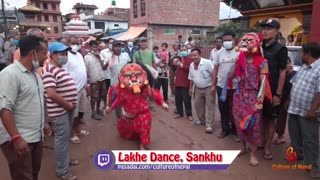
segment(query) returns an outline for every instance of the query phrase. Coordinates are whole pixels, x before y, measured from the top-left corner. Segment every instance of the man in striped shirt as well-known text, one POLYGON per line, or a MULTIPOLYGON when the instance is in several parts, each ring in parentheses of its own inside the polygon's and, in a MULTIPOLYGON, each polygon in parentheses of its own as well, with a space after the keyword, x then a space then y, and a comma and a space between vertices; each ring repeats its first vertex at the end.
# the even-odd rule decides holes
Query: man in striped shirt
POLYGON ((53 122, 53 129, 55 133, 55 139, 54 148, 56 164, 56 173, 59 179, 77 179, 77 177, 70 174, 69 169, 69 165, 77 165, 80 163, 76 160, 70 161, 69 158, 69 141, 71 133, 71 129, 73 117, 73 111, 75 110, 77 103, 77 88, 75 82, 71 77, 68 72, 63 69, 62 66, 67 63, 68 58, 67 53, 70 49, 70 48, 59 42, 54 42, 49 45, 49 51, 51 55, 51 59, 49 63, 43 70, 43 77, 42 75, 45 90, 45 94, 47 103, 47 108, 48 114, 50 118, 53 122))

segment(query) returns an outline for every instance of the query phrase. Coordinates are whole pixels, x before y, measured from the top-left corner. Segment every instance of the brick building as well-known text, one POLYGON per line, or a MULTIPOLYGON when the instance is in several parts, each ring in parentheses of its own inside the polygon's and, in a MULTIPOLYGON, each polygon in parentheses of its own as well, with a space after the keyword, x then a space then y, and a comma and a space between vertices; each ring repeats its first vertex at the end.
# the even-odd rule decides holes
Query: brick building
POLYGON ((61 0, 32 0, 32 4, 37 7, 41 9, 41 14, 37 15, 36 20, 37 18, 37 21, 47 24, 51 28, 47 30, 45 34, 46 38, 50 41, 52 41, 56 39, 54 38, 60 37, 62 33, 62 17, 60 9, 60 6, 61 0))
POLYGON ((219 25, 219 15, 220 1, 214 0, 169 0, 165 1, 153 0, 131 0, 130 25, 131 25, 128 31, 124 36, 120 37, 120 40, 125 40, 129 38, 135 38, 142 35, 147 36, 149 43, 149 48, 153 45, 160 45, 164 42, 168 42, 169 46, 178 40, 178 35, 182 35, 184 41, 190 36, 195 38, 207 35, 208 30, 219 25))

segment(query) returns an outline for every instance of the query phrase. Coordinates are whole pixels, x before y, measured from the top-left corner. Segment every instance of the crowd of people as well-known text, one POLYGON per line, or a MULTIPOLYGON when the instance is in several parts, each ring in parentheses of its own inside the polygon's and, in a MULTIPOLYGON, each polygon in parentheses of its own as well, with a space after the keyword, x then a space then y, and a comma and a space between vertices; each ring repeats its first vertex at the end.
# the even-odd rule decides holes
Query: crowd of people
MULTIPOLYGON (((221 37, 217 37, 209 59, 202 58, 200 45, 190 38, 184 43, 180 35, 169 52, 169 45, 165 42, 158 46, 154 46, 152 50, 148 48, 148 39, 142 36, 136 46, 132 38, 122 42, 111 38, 102 43, 95 40, 90 41, 88 50, 85 54, 79 43, 78 37, 73 35, 57 39, 57 42, 48 43, 40 29, 30 29, 24 37, 14 36, 10 46, 4 48, 5 42, 0 42, 2 51, 0 62, 1 67, 0 78, 0 147, 8 161, 11 177, 15 180, 28 179, 33 180, 37 179, 41 164, 43 133, 54 137, 54 152, 57 176, 61 179, 78 179, 69 172, 69 166, 79 165, 79 160, 72 160, 69 155, 70 142, 76 144, 81 143, 81 137, 91 133, 83 129, 87 98, 90 95, 91 118, 100 121, 105 114, 104 109, 109 110, 110 105, 107 94, 110 88, 119 83, 118 77, 123 67, 129 63, 142 64, 148 68, 148 81, 151 87, 162 90, 164 101, 169 102, 169 87, 174 98, 174 119, 185 117, 195 125, 205 126, 205 133, 211 134, 216 130, 215 121, 216 96, 218 98, 218 108, 220 112, 221 130, 217 138, 224 138, 230 135, 237 142, 241 142, 241 151, 239 156, 250 153, 249 165, 254 167, 259 164, 257 150, 262 147, 264 160, 272 160, 272 145, 285 143, 284 133, 288 116, 288 128, 291 144, 298 156, 298 160, 304 160, 305 164, 312 165, 311 177, 320 177, 319 165, 319 115, 318 111, 320 104, 320 44, 310 43, 302 45, 302 66, 298 72, 294 71, 286 46, 279 43, 279 35, 280 23, 274 20, 269 20, 262 24, 262 33, 248 33, 237 42, 235 32, 225 32, 221 37), (254 122, 251 118, 247 128, 243 123, 247 115, 253 115, 254 122), (192 102, 194 105, 197 119, 192 112, 192 102)), ((123 112, 120 108, 116 108, 116 117, 120 118, 123 112)), ((153 101, 149 101, 150 109, 155 111, 153 101)))

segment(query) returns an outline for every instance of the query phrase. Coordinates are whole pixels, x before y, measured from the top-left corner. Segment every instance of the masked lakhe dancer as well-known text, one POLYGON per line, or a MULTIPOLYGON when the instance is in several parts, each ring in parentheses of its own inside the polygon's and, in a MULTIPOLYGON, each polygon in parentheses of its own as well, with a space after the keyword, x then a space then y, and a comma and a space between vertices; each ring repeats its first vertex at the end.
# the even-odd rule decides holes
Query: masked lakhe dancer
POLYGON ((139 64, 131 63, 133 64, 128 64, 122 68, 119 77, 119 84, 117 84, 110 89, 108 93, 108 105, 106 108, 106 112, 109 113, 118 106, 122 106, 122 115, 119 120, 117 126, 121 138, 132 140, 140 140, 140 150, 146 150, 148 145, 150 144, 151 115, 148 102, 148 98, 153 99, 157 105, 161 106, 165 109, 168 109, 168 105, 164 101, 161 95, 160 91, 154 89, 149 86, 149 82, 147 79, 147 73, 139 64))
POLYGON ((271 98, 271 91, 268 82, 268 65, 266 60, 262 57, 260 48, 261 40, 258 34, 254 33, 247 33, 242 38, 239 44, 239 48, 240 54, 235 64, 230 73, 230 78, 237 78, 237 87, 233 99, 233 110, 234 120, 239 137, 242 143, 242 149, 239 155, 245 154, 248 146, 250 149, 250 155, 249 166, 258 166, 258 159, 256 154, 257 148, 263 144, 262 129, 262 115, 263 101, 271 98))

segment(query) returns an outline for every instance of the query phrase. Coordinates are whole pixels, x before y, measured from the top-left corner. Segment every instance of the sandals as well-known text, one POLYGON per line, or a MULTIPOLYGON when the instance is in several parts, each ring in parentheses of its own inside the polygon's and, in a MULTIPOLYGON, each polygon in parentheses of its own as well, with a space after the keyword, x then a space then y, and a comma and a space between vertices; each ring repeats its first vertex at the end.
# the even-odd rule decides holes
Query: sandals
POLYGON ((265 153, 264 151, 263 156, 265 160, 272 160, 273 156, 272 157, 272 153, 265 153))
POLYGON ((278 145, 282 144, 286 142, 284 139, 277 139, 272 142, 277 145, 278 145))
POLYGON ((78 160, 72 160, 69 162, 69 166, 78 166, 80 163, 80 161, 78 160))
POLYGON ((194 125, 206 125, 204 124, 206 123, 199 120, 198 120, 194 122, 194 125))
POLYGON ((174 119, 178 119, 184 116, 179 115, 176 115, 175 117, 174 115, 174 119))
POLYGON ((83 136, 88 136, 90 133, 89 132, 84 130, 80 130, 80 133, 79 131, 78 135, 83 136))
POLYGON ((79 144, 80 142, 80 140, 78 136, 75 136, 71 138, 70 139, 73 144, 79 144))
POLYGON ((187 117, 189 121, 193 121, 193 117, 191 116, 189 116, 187 117))
POLYGON ((68 174, 60 176, 58 174, 57 177, 61 180, 77 180, 78 178, 78 177, 73 175, 69 173, 68 174))

